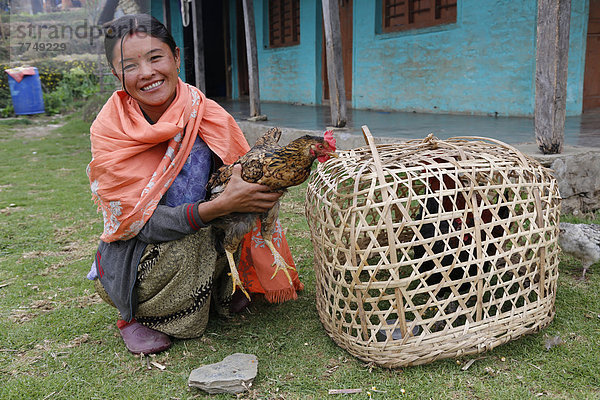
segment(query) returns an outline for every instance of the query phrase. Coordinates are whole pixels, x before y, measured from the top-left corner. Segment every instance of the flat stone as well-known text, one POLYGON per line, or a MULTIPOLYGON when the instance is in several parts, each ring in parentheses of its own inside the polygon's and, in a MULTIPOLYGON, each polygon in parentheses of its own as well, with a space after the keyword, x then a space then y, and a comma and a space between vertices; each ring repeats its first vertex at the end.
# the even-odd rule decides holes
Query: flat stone
POLYGON ((198 388, 210 394, 225 393, 235 394, 246 391, 257 375, 258 361, 256 356, 251 354, 236 353, 226 357, 220 362, 200 367, 191 372, 188 381, 188 385, 198 388))

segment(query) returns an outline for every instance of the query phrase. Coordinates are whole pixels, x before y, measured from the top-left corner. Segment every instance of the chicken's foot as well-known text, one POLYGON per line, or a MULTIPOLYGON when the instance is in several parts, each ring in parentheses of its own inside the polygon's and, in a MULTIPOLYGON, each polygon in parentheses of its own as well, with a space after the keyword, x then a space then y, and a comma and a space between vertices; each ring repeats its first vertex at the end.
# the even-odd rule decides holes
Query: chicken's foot
POLYGON ((584 266, 583 268, 582 275, 579 277, 574 279, 584 282, 586 281, 586 273, 589 266, 584 266))
POLYGON ((268 239, 263 239, 273 255, 274 259, 274 263, 271 265, 275 266, 275 270, 271 278, 272 280, 281 269, 285 274, 289 281, 290 285, 292 285, 292 279, 287 269, 295 270, 295 268, 287 264, 284 259, 276 249, 272 242, 268 239))
POLYGON ((234 258, 233 253, 226 249, 226 253, 227 259, 229 263, 230 271, 229 275, 230 275, 232 279, 233 287, 232 296, 234 292, 235 294, 236 287, 239 287, 248 299, 248 300, 252 300, 245 289, 239 277, 239 274, 236 267, 234 258))

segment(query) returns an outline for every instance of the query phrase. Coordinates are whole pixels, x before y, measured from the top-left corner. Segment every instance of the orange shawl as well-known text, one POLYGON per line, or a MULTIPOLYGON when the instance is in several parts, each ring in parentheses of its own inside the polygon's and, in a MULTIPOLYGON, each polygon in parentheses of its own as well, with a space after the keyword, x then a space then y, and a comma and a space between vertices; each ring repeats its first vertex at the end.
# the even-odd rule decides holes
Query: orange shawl
POLYGON ((104 231, 100 239, 106 242, 129 239, 137 235, 152 214, 161 198, 180 171, 188 157, 198 134, 225 164, 231 164, 250 149, 246 140, 233 118, 215 102, 209 99, 198 89, 179 80, 176 99, 153 126, 145 119, 137 102, 123 91, 118 91, 113 94, 96 118, 90 129, 92 160, 87 168, 94 200, 102 211, 104 218, 104 231))

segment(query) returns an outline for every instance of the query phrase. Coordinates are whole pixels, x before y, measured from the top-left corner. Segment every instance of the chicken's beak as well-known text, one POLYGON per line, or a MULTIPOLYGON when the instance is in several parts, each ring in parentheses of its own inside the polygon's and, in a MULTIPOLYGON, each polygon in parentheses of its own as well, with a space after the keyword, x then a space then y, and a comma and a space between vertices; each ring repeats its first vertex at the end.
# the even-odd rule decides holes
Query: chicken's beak
POLYGON ((327 154, 329 155, 329 156, 333 158, 337 158, 340 156, 335 152, 331 152, 327 154))

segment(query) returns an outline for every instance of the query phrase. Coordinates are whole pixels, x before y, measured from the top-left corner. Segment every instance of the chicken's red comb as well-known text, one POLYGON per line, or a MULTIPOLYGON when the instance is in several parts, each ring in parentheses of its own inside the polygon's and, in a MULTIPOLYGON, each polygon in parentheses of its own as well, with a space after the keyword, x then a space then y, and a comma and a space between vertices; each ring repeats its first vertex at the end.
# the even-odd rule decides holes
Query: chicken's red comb
POLYGON ((325 140, 331 148, 335 151, 336 147, 336 141, 334 137, 333 136, 333 131, 331 130, 329 130, 324 133, 324 138, 325 140))

